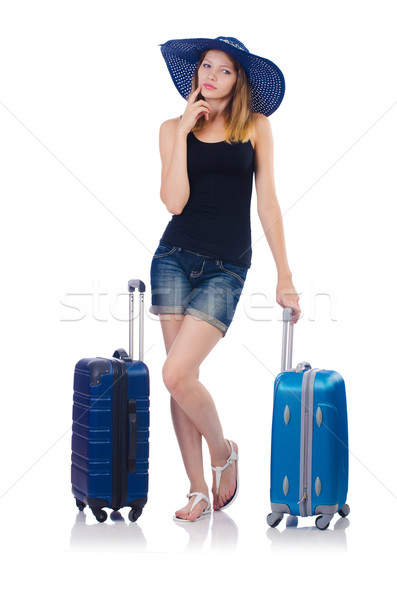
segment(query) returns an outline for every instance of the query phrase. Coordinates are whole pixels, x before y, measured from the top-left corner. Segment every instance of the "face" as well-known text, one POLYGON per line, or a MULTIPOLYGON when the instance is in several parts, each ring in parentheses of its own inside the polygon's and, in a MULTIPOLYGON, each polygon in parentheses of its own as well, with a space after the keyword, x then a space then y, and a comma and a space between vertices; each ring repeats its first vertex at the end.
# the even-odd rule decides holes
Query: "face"
POLYGON ((232 94, 237 77, 237 72, 234 67, 232 60, 229 55, 224 52, 217 50, 209 50, 198 70, 198 84, 202 86, 201 93, 205 98, 218 99, 230 97, 232 94))

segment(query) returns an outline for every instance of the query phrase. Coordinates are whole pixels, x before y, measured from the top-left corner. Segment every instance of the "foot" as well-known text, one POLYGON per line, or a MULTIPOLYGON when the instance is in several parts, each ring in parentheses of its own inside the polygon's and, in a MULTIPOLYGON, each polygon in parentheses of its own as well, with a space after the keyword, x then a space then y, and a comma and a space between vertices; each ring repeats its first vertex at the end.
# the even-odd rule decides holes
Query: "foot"
MULTIPOLYGON (((219 492, 217 494, 216 483, 216 472, 213 470, 213 484, 212 488, 213 498, 213 509, 217 511, 222 509, 230 500, 236 492, 237 484, 237 460, 233 459, 230 463, 221 473, 219 488, 219 492)), ((219 460, 214 461, 216 466, 223 466, 227 464, 228 459, 238 453, 238 447, 236 443, 225 440, 225 451, 224 456, 220 457, 219 460), (232 452, 231 443, 234 447, 232 452)))
POLYGON ((186 506, 180 509, 175 512, 175 518, 184 520, 189 521, 195 521, 202 517, 204 512, 207 514, 210 509, 210 503, 208 497, 208 490, 201 493, 197 492, 193 492, 187 495, 189 501, 186 506), (198 499, 200 495, 205 496, 201 499, 198 499))

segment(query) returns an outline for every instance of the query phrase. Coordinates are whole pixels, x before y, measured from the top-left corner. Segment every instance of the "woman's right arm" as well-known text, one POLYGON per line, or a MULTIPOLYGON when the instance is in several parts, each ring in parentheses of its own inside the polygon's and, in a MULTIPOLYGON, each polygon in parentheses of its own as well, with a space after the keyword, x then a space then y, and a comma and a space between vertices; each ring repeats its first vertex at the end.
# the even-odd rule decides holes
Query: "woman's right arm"
POLYGON ((174 214, 180 214, 187 202, 189 197, 190 189, 187 171, 187 135, 179 127, 179 118, 166 121, 161 125, 159 138, 162 166, 160 196, 168 211, 174 214))
POLYGON ((161 125, 159 140, 162 165, 160 196, 168 211, 174 214, 181 214, 189 198, 190 190, 187 168, 187 136, 200 116, 204 115, 207 120, 211 109, 208 103, 203 100, 195 101, 201 87, 200 85, 190 96, 184 113, 181 118, 167 120, 161 125))

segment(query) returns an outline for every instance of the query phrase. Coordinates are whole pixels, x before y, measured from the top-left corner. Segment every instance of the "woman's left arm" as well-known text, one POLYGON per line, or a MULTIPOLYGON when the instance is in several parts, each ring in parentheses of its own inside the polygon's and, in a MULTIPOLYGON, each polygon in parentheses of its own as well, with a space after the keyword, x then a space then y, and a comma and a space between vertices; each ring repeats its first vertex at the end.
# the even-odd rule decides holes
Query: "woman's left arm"
POLYGON ((287 258, 284 231, 281 211, 276 194, 274 176, 274 149, 272 133, 269 119, 265 115, 255 114, 255 134, 254 138, 255 148, 255 181, 257 197, 257 208, 259 217, 276 265, 278 276, 276 295, 276 302, 284 308, 289 307, 293 309, 292 323, 296 323, 300 316, 299 298, 292 281, 292 274, 289 267, 287 258))

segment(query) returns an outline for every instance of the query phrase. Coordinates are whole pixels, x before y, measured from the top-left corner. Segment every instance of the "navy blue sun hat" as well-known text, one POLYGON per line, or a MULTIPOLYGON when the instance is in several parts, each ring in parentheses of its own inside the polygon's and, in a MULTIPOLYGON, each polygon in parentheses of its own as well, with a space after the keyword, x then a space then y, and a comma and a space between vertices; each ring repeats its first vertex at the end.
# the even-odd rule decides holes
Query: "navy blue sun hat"
POLYGON ((200 56, 203 51, 213 49, 222 50, 236 59, 245 70, 251 84, 251 108, 253 112, 258 112, 267 116, 271 115, 280 105, 284 96, 285 88, 285 80, 282 72, 272 61, 250 53, 244 44, 237 39, 232 37, 220 36, 214 39, 199 38, 191 39, 180 39, 170 40, 160 45, 162 54, 176 88, 183 98, 187 100, 191 92, 192 78, 200 56))

